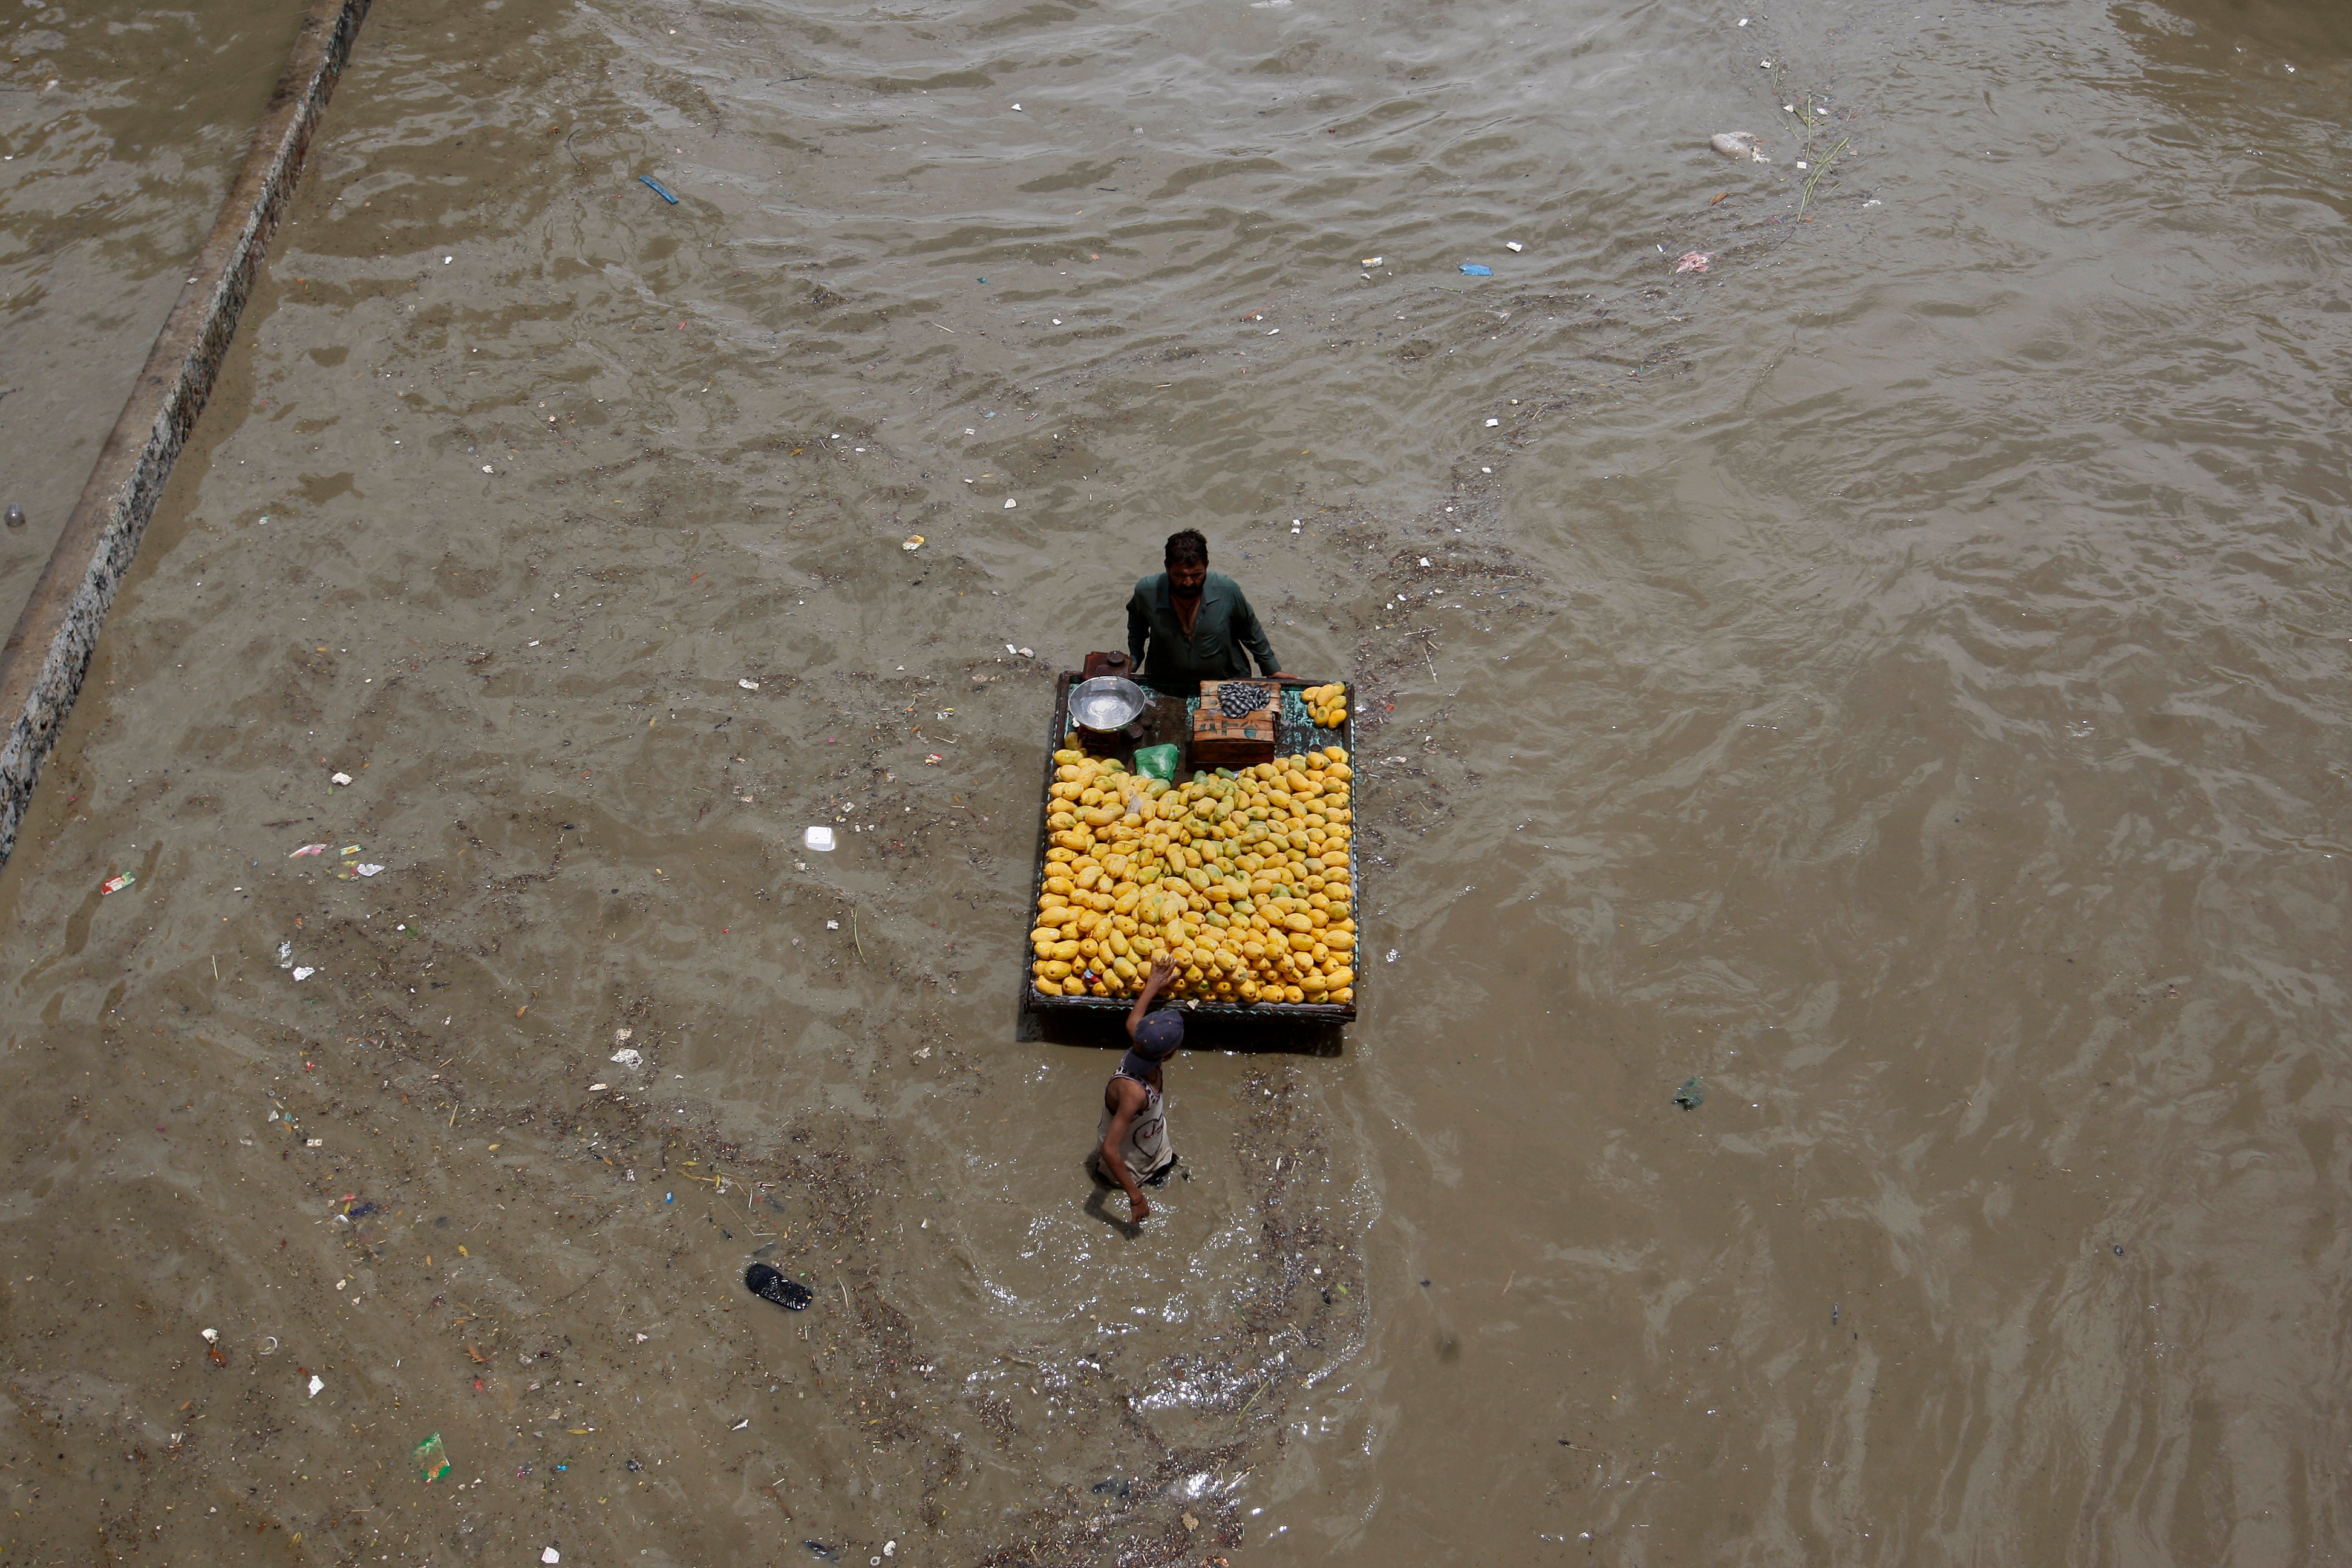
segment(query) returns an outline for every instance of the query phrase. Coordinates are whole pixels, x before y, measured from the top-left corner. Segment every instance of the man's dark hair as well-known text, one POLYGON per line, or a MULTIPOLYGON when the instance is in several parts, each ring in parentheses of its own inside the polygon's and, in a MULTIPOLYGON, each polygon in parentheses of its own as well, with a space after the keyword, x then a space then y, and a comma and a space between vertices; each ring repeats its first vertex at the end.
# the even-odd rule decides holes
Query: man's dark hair
POLYGON ((1170 535, 1166 542, 1164 561, 1166 565, 1194 564, 1205 565, 1208 560, 1208 547, 1204 535, 1195 529, 1185 529, 1170 535))

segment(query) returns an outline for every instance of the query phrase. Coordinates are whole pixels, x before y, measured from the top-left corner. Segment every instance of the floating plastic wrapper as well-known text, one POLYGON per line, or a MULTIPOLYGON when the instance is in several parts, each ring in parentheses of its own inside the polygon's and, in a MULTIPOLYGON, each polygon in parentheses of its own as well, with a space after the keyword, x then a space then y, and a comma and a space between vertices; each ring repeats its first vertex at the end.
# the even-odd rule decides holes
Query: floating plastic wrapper
POLYGON ((452 1468, 440 1436, 437 1431, 415 1445, 411 1453, 423 1482, 430 1484, 446 1477, 452 1468))
POLYGON ((1173 784, 1180 752, 1174 743, 1139 748, 1134 753, 1135 772, 1139 775, 1152 777, 1173 784))

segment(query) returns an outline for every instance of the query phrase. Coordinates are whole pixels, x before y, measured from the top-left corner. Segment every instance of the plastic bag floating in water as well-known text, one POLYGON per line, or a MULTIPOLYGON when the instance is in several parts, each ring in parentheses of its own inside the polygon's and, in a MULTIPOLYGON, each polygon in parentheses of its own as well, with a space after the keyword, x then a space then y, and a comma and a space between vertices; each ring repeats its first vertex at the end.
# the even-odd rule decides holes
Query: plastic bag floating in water
POLYGON ((439 1434, 434 1433, 415 1446, 412 1451, 412 1458, 417 1467, 420 1479, 428 1485, 444 1478, 450 1472, 451 1467, 439 1434))

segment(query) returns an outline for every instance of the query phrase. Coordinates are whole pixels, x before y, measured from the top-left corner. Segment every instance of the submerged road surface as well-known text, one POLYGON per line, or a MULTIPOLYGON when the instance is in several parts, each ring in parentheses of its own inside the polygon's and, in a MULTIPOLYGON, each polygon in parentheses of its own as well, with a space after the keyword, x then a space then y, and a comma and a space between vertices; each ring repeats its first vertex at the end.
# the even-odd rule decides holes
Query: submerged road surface
POLYGON ((0 1386, 26 1436, 4 1488, 9 1560, 142 1547, 142 1560, 575 1563, 2294 1563, 2345 1552, 2346 1315, 2348 551, 2341 420, 2352 27, 2327 4, 1738 8, 992 4, 889 9, 417 0, 373 16, 214 405, 183 462, 0 889, 0 1148, 16 1177, 0 1233, 0 1386), (1126 588, 1189 523, 1249 591, 1287 668, 1357 682, 1365 1015, 1337 1054, 1202 1051, 1170 1067, 1169 1125, 1185 1165, 1139 1236, 1081 1167, 1110 1055, 1029 1037, 1013 1008, 1052 670, 1120 642, 1126 588), (742 1288, 756 1259, 814 1291, 793 1314, 742 1288), (1745 131, 1769 163, 1708 150, 1745 131))

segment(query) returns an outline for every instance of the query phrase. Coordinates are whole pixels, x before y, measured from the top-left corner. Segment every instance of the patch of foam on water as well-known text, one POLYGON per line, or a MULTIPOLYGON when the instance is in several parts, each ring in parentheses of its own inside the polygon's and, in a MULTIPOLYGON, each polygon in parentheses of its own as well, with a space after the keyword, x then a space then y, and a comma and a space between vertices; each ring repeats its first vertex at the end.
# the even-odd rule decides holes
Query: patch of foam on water
POLYGON ((1210 1471, 1195 1472, 1181 1478, 1171 1485, 1170 1491, 1172 1496, 1184 1500, 1200 1500, 1204 1499, 1230 1497, 1237 1493, 1251 1472, 1247 1469, 1222 1478, 1210 1471))
POLYGON ((1247 1399, 1264 1387, 1269 1376, 1287 1362, 1287 1352, 1277 1352, 1257 1366, 1244 1372, 1223 1366, 1205 1367, 1160 1381, 1135 1398, 1135 1407, 1145 1409, 1207 1408, 1247 1399))

